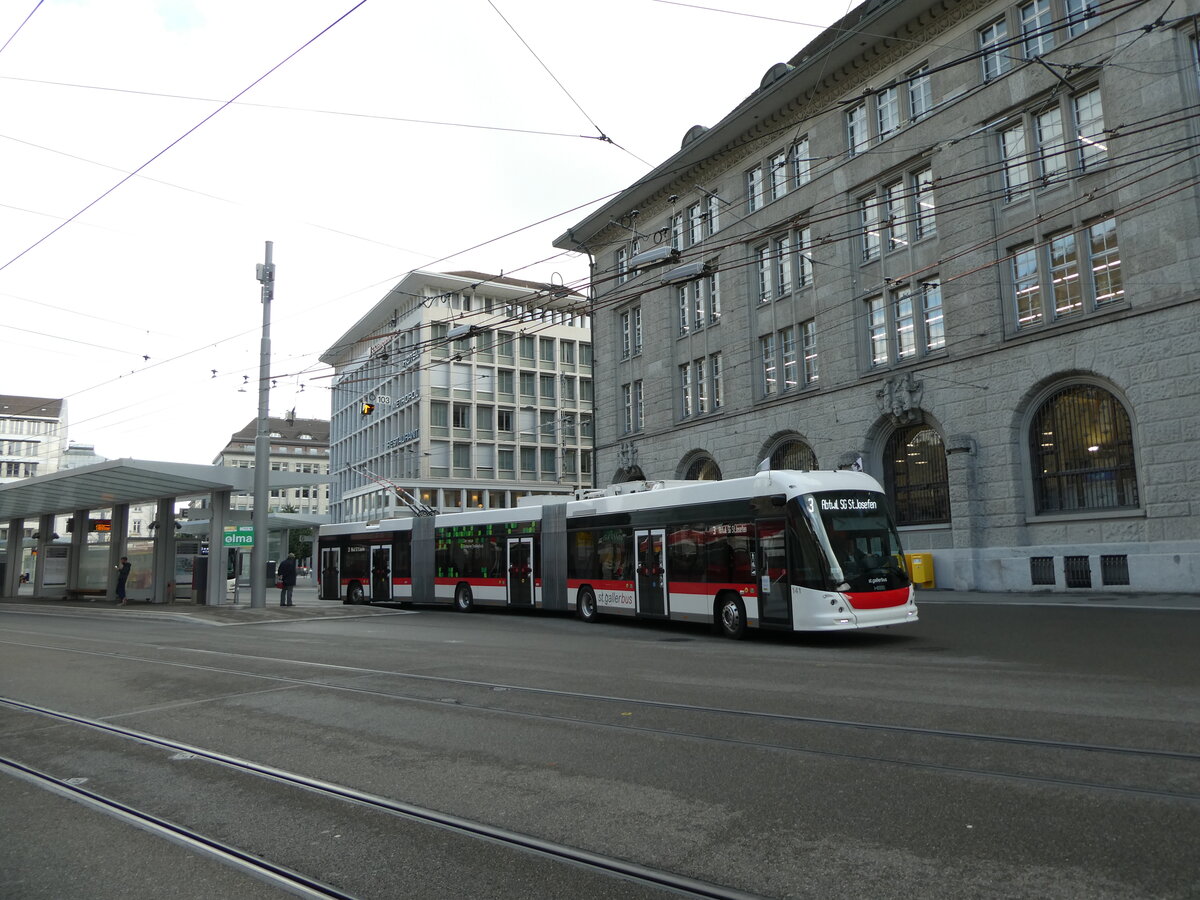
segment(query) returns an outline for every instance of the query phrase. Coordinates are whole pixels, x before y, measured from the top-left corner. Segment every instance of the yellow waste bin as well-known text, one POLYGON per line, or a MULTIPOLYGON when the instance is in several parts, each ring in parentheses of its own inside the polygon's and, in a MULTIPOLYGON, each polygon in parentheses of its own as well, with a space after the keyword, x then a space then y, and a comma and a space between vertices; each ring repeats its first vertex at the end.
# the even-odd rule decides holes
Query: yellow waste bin
POLYGON ((912 553, 905 555, 911 579, 915 586, 926 588, 931 588, 935 587, 934 567, 932 554, 926 553, 912 553))

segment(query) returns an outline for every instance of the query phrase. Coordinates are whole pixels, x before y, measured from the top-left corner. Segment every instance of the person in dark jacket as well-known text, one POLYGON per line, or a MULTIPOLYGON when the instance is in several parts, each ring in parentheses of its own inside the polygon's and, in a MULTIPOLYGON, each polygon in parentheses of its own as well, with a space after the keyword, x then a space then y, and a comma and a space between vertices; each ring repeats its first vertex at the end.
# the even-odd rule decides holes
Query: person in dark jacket
POLYGON ((127 557, 120 557, 120 565, 116 567, 118 571, 118 576, 116 586, 116 595, 122 606, 127 605, 126 594, 127 583, 131 569, 131 565, 127 557))
POLYGON ((297 575, 295 554, 289 553, 287 558, 278 565, 277 572, 277 580, 281 588, 280 606, 293 606, 293 592, 297 575))

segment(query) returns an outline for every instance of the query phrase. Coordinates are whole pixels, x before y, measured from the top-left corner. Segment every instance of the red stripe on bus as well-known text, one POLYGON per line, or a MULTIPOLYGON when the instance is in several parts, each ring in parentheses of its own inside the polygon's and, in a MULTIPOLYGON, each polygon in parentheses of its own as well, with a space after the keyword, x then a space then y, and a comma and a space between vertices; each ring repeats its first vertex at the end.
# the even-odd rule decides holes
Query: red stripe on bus
POLYGON ((500 578, 450 577, 452 578, 437 578, 434 580, 436 585, 441 586, 455 586, 461 583, 465 583, 474 587, 504 587, 507 583, 506 579, 500 578))
POLYGON ((845 594, 852 608, 861 609, 877 609, 901 606, 907 603, 909 598, 909 587, 886 591, 867 593, 853 592, 845 594))

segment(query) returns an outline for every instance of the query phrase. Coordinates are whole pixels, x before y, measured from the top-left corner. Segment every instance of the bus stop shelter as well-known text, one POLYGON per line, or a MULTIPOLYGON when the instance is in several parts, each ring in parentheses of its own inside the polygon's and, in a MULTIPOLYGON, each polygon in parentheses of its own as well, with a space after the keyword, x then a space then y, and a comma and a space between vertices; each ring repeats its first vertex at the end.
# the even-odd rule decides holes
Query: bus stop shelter
MULTIPOLYGON (((34 596, 45 596, 47 551, 54 543, 55 517, 70 515, 70 551, 65 555, 66 573, 55 593, 69 596, 85 592, 82 568, 92 512, 109 509, 105 595, 114 596, 120 557, 127 555, 129 506, 156 503, 150 585, 152 603, 169 601, 175 566, 175 504, 182 498, 208 496, 210 554, 216 559, 226 527, 235 523, 229 500, 234 493, 253 492, 254 470, 124 458, 0 484, 0 521, 8 522, 8 537, 5 549, 6 562, 0 594, 11 597, 18 595, 25 521, 36 519, 36 564, 31 578, 34 596)), ((330 476, 270 471, 268 488, 275 491, 328 483, 330 476)), ((225 602, 226 583, 223 575, 207 579, 203 601, 216 606, 225 602)))

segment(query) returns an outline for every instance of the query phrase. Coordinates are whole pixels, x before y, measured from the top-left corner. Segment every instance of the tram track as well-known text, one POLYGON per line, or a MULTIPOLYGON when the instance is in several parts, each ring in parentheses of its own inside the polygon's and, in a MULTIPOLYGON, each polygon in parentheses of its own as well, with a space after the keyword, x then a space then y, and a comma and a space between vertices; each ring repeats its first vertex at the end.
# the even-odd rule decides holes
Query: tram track
MULTIPOLYGON (((314 679, 121 653, 20 642, 0 641, 30 648, 79 654, 263 680, 285 687, 300 687, 362 695, 372 698, 450 710, 513 717, 576 726, 611 729, 650 736, 705 742, 751 751, 802 754, 862 763, 892 765, 942 774, 1083 790, 1104 791, 1194 803, 1200 802, 1200 790, 1181 790, 1148 781, 1142 770, 1149 762, 1161 767, 1162 782, 1192 784, 1200 781, 1200 753, 1147 747, 1119 746, 1012 735, 994 734, 701 705, 582 692, 229 652, 171 647, 161 649, 230 657, 244 661, 306 668, 363 678, 391 678, 466 691, 488 691, 489 703, 456 697, 421 696, 384 688, 332 683, 314 679), (848 748, 839 743, 832 747, 795 741, 752 739, 721 732, 715 727, 702 731, 644 725, 625 720, 506 707, 495 702, 497 696, 507 695, 552 698, 552 700, 664 711, 669 714, 825 731, 880 738, 901 738, 919 745, 905 757, 900 753, 885 754, 848 748), (957 763, 943 750, 933 752, 918 744, 925 740, 963 745, 997 744, 1016 753, 1023 750, 1064 759, 1043 773, 957 763), (1082 778, 1080 760, 1094 761, 1100 756, 1116 759, 1128 767, 1129 783, 1082 778)), ((0 703, 20 702, 0 697, 0 703)))
MULTIPOLYGON (((0 704, 10 709, 49 719, 63 726, 88 729, 116 739, 175 753, 172 759, 200 760, 237 774, 317 795, 321 798, 397 818, 523 854, 530 854, 552 863, 580 867, 598 875, 681 896, 722 900, 753 900, 757 895, 616 857, 582 849, 334 783, 188 743, 72 713, 1 697, 0 704)), ((355 895, 287 866, 261 857, 198 829, 166 819, 132 803, 91 790, 7 756, 0 756, 0 772, 68 797, 209 856, 298 895, 309 897, 351 898, 355 895)))

